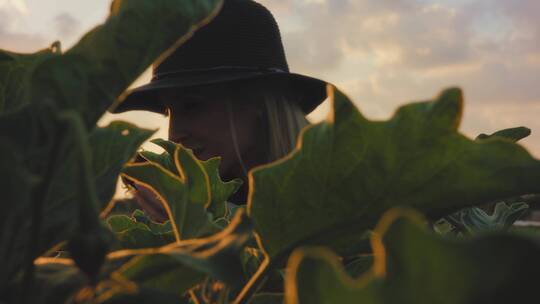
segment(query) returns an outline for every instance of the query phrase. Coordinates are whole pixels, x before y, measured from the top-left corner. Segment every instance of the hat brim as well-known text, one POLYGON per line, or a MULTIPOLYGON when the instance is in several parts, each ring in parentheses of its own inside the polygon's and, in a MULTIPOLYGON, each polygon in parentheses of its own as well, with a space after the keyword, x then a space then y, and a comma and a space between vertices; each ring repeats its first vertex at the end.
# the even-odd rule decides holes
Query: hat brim
POLYGON ((190 73, 181 77, 167 78, 154 80, 147 84, 126 92, 123 98, 115 109, 109 110, 113 113, 120 113, 133 110, 143 110, 161 113, 165 113, 165 109, 157 97, 158 92, 165 89, 180 88, 187 88, 206 85, 217 84, 253 79, 273 79, 286 81, 289 86, 298 93, 298 101, 301 108, 306 114, 312 111, 321 103, 326 99, 326 82, 322 80, 299 74, 277 71, 273 72, 267 71, 263 72, 259 71, 219 71, 214 70, 204 72, 190 73))

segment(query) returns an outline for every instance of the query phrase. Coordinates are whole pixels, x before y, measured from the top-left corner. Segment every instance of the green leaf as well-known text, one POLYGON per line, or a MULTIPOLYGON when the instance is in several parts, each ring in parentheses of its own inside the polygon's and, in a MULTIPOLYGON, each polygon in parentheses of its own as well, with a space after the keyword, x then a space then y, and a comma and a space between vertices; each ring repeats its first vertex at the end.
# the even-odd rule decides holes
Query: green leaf
POLYGON ((224 230, 217 234, 207 238, 184 241, 159 248, 140 251, 123 251, 111 254, 111 259, 133 255, 137 256, 117 271, 116 275, 121 276, 145 288, 149 288, 157 291, 173 293, 180 296, 195 285, 200 282, 208 275, 234 286, 241 284, 244 279, 240 257, 240 253, 251 236, 251 225, 244 212, 239 212, 231 224, 224 230))
POLYGON ((107 223, 119 241, 121 249, 135 249, 157 247, 161 247, 176 241, 174 234, 170 225, 154 223, 150 227, 146 224, 138 221, 132 217, 130 217, 123 215, 116 215, 108 218, 107 223))
POLYGON ((31 199, 31 194, 36 185, 41 180, 30 172, 25 167, 20 155, 12 147, 7 139, 0 137, 0 184, 2 187, 2 192, 3 210, 0 214, 0 259, 4 265, 0 274, 0 296, 7 293, 7 283, 10 282, 23 267, 28 258, 33 259, 35 257, 33 252, 30 256, 26 245, 32 241, 32 229, 31 222, 26 220, 32 212, 31 199))
POLYGON ((219 231, 221 219, 229 215, 225 202, 241 186, 241 180, 237 179, 229 182, 223 182, 219 175, 220 158, 214 158, 201 162, 194 156, 191 150, 185 148, 179 144, 160 139, 151 141, 165 150, 165 152, 158 154, 145 150, 139 154, 149 162, 130 164, 124 171, 124 177, 136 184, 148 187, 161 198, 171 219, 171 224, 175 227, 179 239, 187 239, 210 234, 219 231))
POLYGON ((446 217, 449 222, 459 230, 468 234, 488 231, 491 230, 497 230, 508 229, 516 221, 525 214, 529 206, 525 203, 515 203, 508 205, 504 202, 500 202, 496 204, 495 209, 492 215, 488 215, 484 210, 476 207, 464 209, 457 212, 446 217))
MULTIPOLYGON (((10 143, 10 149, 20 157, 20 161, 11 163, 17 170, 27 171, 34 176, 39 176, 40 181, 24 192, 29 196, 27 201, 14 201, 20 210, 24 210, 26 216, 19 218, 9 212, 7 216, 17 219, 20 238, 24 243, 15 242, 20 257, 29 263, 52 246, 67 239, 73 238, 75 251, 82 249, 88 254, 89 249, 104 256, 106 245, 97 238, 105 237, 99 224, 96 207, 97 199, 91 173, 91 162, 87 140, 87 135, 80 121, 78 114, 68 111, 54 112, 54 108, 44 103, 33 107, 27 105, 18 110, 0 115, 0 136, 10 143), (25 122, 25 128, 14 127, 21 123, 25 122)), ((95 269, 100 265, 93 265, 85 269, 95 269)), ((90 265, 79 259, 75 259, 83 265, 90 265)), ((96 254, 87 256, 98 257, 96 254)), ((30 266, 24 269, 31 270, 30 266)))
POLYGON ((531 130, 529 128, 523 127, 517 127, 515 128, 511 128, 498 131, 490 135, 482 134, 481 134, 475 139, 480 140, 485 140, 487 139, 496 137, 497 138, 505 138, 515 142, 527 137, 531 134, 531 130))
POLYGON ((77 44, 60 56, 49 57, 35 67, 31 76, 29 91, 31 103, 54 102, 59 108, 76 110, 82 115, 87 127, 91 128, 102 115, 117 99, 122 100, 124 90, 155 61, 161 61, 165 56, 184 41, 198 28, 209 21, 217 12, 222 0, 185 1, 181 0, 156 0, 152 1, 138 0, 115 0, 112 4, 110 14, 105 23, 85 34, 77 44))
POLYGON ((400 303, 428 304, 435 303, 445 304, 470 303, 526 303, 536 297, 536 278, 540 273, 540 263, 537 258, 540 254, 540 247, 536 241, 503 233, 487 235, 465 241, 446 238, 429 232, 422 227, 423 219, 414 212, 400 210, 394 210, 387 213, 381 220, 374 234, 373 243, 375 258, 373 270, 356 280, 350 279, 339 262, 339 257, 324 248, 310 248, 300 249, 291 256, 286 281, 286 304, 307 303, 311 304, 326 303, 363 303, 367 304, 400 303))
POLYGON ((540 162, 532 157, 524 148, 507 140, 497 139, 482 141, 473 141, 458 132, 462 110, 462 92, 458 89, 448 89, 432 101, 412 103, 401 107, 389 121, 371 121, 362 116, 347 97, 340 92, 329 87, 333 108, 326 122, 309 127, 303 131, 297 149, 284 159, 251 171, 252 190, 248 204, 248 212, 253 219, 260 243, 270 257, 285 258, 295 247, 306 244, 330 246, 342 255, 358 254, 355 245, 360 244, 362 232, 372 227, 385 211, 395 206, 409 206, 419 209, 431 218, 437 218, 465 207, 519 195, 540 192, 540 162))
POLYGON ((222 158, 215 157, 202 162, 209 177, 211 192, 211 202, 207 209, 210 212, 214 215, 214 218, 221 218, 227 215, 226 201, 235 193, 237 192, 243 183, 243 181, 238 178, 228 182, 224 182, 219 175, 219 166, 222 158))
POLYGON ((137 222, 137 221, 130 217, 125 215, 113 215, 115 216, 111 216, 107 219, 107 223, 113 232, 118 233, 131 229, 136 228, 143 229, 149 231, 150 231, 150 228, 145 224, 137 222))
POLYGON ((140 145, 150 137, 155 131, 139 128, 132 124, 120 121, 116 121, 109 124, 107 127, 94 129, 90 135, 89 140, 92 151, 92 161, 93 173, 102 210, 109 203, 113 196, 116 189, 116 182, 121 170, 125 163, 133 157, 140 145))
POLYGON ((55 42, 49 48, 41 50, 32 54, 22 54, 0 50, 0 113, 10 110, 12 111, 22 107, 27 99, 29 80, 34 68, 45 59, 61 55, 60 42, 55 42))
POLYGON ((280 293, 261 293, 256 295, 247 303, 252 304, 282 304, 284 300, 284 295, 280 293))
MULTIPOLYGON (((224 182, 219 175, 219 166, 221 161, 221 157, 215 157, 201 162, 209 178, 211 193, 211 202, 207 209, 212 214, 215 219, 224 218, 227 214, 226 202, 228 198, 238 191, 243 182, 238 178, 228 182, 224 182)), ((161 155, 146 151, 140 153, 142 157, 150 161, 156 162, 174 174, 178 175, 179 174, 174 163, 174 159, 172 156, 178 145, 173 142, 160 139, 155 139, 151 141, 165 150, 161 155)))
POLYGON ((191 151, 177 145, 174 155, 176 169, 180 175, 175 175, 157 163, 152 162, 128 164, 123 170, 123 176, 136 184, 142 185, 152 190, 160 199, 168 215, 177 240, 184 240, 210 234, 216 230, 206 209, 210 201, 210 188, 208 178, 204 169, 200 163, 194 156, 191 151))

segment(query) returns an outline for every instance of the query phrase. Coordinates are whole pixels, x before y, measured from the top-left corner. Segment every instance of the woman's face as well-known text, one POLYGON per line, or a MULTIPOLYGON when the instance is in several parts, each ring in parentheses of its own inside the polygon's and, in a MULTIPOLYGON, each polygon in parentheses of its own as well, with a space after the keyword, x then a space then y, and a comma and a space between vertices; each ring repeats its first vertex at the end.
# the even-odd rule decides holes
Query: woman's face
POLYGON ((183 92, 171 90, 163 92, 160 100, 166 105, 169 116, 169 140, 179 143, 188 148, 192 149, 197 158, 204 160, 217 156, 221 156, 222 160, 220 168, 220 173, 224 178, 229 179, 244 176, 243 171, 236 153, 230 125, 234 125, 238 150, 247 169, 258 163, 260 148, 259 143, 263 142, 264 135, 261 126, 262 108, 258 102, 243 102, 232 100, 228 103, 226 90, 217 88, 195 90, 188 92, 183 92))

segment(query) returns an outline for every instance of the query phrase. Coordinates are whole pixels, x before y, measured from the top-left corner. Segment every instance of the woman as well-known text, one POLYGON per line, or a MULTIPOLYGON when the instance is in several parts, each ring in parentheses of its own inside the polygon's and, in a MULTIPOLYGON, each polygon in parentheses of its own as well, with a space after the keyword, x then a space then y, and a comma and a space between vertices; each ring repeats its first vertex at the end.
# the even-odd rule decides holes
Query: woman
MULTIPOLYGON (((163 113, 169 116, 169 139, 192 149, 197 157, 204 160, 216 156, 222 156, 220 174, 225 180, 240 177, 247 181, 247 172, 254 167, 283 157, 294 148, 300 130, 308 124, 305 116, 326 98, 325 81, 289 72, 278 27, 272 15, 265 7, 251 0, 226 0, 220 12, 208 25, 200 29, 184 44, 153 69, 153 77, 151 83, 130 91, 115 112, 140 109, 163 113)), ((246 181, 242 188, 230 200, 238 205, 246 202, 248 186, 246 181)), ((137 199, 144 205, 154 197, 147 191, 141 190, 137 199)))

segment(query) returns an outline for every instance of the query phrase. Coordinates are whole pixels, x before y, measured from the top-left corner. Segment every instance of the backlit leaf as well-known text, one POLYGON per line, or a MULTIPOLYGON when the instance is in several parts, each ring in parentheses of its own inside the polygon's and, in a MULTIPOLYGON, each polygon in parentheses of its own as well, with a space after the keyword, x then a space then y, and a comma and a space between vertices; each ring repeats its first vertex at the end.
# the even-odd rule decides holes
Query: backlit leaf
POLYGON ((462 208, 524 194, 540 192, 540 162, 532 157, 523 147, 504 139, 473 141, 458 132, 462 111, 462 92, 458 89, 446 90, 432 101, 412 103, 401 107, 389 121, 371 121, 362 116, 347 97, 329 86, 329 96, 333 97, 333 107, 327 121, 307 128, 302 134, 297 149, 284 159, 251 171, 251 192, 248 210, 253 219, 260 243, 270 257, 285 257, 297 246, 307 244, 330 246, 342 254, 355 254, 363 231, 373 226, 385 211, 395 206, 410 206, 422 211, 431 218, 437 218, 462 208))
POLYGON ((354 280, 347 275, 339 262, 339 257, 324 248, 314 248, 300 249, 291 256, 286 283, 286 304, 307 303, 311 304, 334 303, 350 304, 357 303, 371 304, 400 303, 428 304, 507 303, 526 303, 536 297, 536 278, 540 273, 540 247, 537 242, 530 239, 503 233, 493 234, 466 240, 450 239, 428 232, 423 226, 421 217, 409 211, 392 210, 381 219, 372 240, 375 256, 374 266, 372 271, 354 280))
POLYGON ((160 248, 144 250, 122 251, 110 254, 111 258, 133 255, 137 256, 118 270, 117 274, 137 284, 141 287, 148 288, 162 292, 172 293, 180 296, 196 284, 200 282, 208 275, 232 285, 242 284, 244 277, 240 257, 240 253, 251 236, 251 225, 244 212, 239 212, 230 225, 224 230, 217 234, 207 238, 184 241, 160 248))
POLYGON ((152 190, 160 199, 170 219, 177 240, 182 240, 199 237, 217 231, 217 227, 212 224, 211 215, 205 210, 210 202, 210 189, 209 180, 204 168, 191 151, 176 145, 174 155, 175 168, 180 175, 176 175, 155 162, 133 163, 127 165, 123 170, 123 176, 136 184, 142 185, 152 190))

